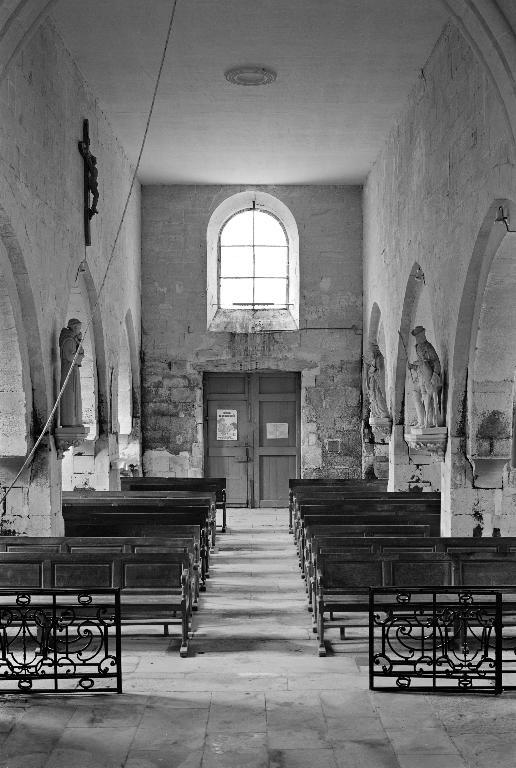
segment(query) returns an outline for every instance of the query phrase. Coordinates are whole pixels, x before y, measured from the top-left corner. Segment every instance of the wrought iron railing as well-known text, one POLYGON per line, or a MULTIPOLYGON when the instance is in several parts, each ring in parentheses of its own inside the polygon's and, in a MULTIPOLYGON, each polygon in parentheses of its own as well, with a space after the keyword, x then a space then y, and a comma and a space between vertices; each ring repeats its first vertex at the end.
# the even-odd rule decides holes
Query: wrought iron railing
POLYGON ((120 594, 118 589, 98 589, 90 591, 56 590, 0 590, 0 693, 100 692, 122 692, 120 594))
POLYGON ((371 689, 437 691, 488 691, 498 694, 505 688, 514 687, 503 681, 504 665, 509 675, 511 671, 511 648, 503 649, 502 624, 502 594, 494 590, 473 589, 453 587, 396 589, 392 588, 371 588, 369 619, 369 669, 371 689))

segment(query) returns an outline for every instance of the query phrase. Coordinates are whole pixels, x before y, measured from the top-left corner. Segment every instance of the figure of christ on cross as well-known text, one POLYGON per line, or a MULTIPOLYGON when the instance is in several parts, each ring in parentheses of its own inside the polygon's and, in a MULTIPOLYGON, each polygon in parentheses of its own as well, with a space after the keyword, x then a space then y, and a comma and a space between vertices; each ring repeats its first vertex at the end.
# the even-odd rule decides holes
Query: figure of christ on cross
POLYGON ((89 147, 84 141, 79 141, 78 144, 80 153, 84 159, 86 169, 88 176, 88 189, 92 196, 91 205, 88 209, 88 213, 90 220, 98 211, 97 206, 99 197, 98 182, 98 175, 97 160, 95 156, 90 152, 89 147))

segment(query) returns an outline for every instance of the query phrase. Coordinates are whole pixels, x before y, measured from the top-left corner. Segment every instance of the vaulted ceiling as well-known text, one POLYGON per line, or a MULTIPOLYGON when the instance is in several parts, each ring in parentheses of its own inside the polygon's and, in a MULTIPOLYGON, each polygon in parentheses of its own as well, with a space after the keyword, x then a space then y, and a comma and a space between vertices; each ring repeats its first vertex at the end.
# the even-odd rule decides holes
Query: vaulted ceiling
MULTIPOLYGON (((140 173, 142 183, 273 183, 362 183, 449 17, 441 0, 178 0, 172 35, 140 173), (243 87, 230 84, 223 78, 226 69, 243 64, 267 65, 277 72, 277 82, 261 87, 243 87)), ((53 7, 52 16, 66 44, 99 101, 132 162, 137 158, 172 7, 172 0, 59 0, 53 7)))

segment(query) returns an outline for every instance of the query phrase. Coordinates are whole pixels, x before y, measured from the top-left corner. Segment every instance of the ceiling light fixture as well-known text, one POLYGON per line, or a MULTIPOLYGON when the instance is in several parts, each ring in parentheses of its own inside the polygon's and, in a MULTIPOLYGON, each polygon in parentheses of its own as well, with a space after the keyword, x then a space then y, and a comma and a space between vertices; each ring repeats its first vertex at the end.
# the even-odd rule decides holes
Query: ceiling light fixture
POLYGON ((254 65, 248 65, 231 68, 225 72, 225 77, 227 81, 233 84, 244 86, 257 86, 270 84, 275 81, 277 77, 277 73, 271 69, 266 67, 254 65))

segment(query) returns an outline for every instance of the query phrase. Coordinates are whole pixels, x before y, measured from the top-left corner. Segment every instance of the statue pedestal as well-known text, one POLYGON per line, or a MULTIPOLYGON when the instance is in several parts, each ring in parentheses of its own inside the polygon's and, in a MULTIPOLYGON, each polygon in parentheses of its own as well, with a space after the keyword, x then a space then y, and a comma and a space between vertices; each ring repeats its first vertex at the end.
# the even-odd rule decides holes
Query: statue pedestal
POLYGON ((374 442, 378 444, 388 444, 391 436, 392 420, 389 418, 384 418, 370 417, 369 422, 374 438, 374 442))
POLYGON ((78 425, 77 426, 59 427, 54 430, 54 436, 58 459, 63 459, 64 453, 67 450, 71 447, 77 447, 85 440, 89 433, 89 427, 78 425))
POLYGON ((425 463, 441 462, 444 458, 447 442, 447 427, 433 427, 429 428, 411 427, 404 434, 405 441, 409 447, 409 453, 412 459, 416 454, 418 457, 418 463, 421 463, 422 456, 428 456, 428 461, 425 463))

